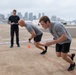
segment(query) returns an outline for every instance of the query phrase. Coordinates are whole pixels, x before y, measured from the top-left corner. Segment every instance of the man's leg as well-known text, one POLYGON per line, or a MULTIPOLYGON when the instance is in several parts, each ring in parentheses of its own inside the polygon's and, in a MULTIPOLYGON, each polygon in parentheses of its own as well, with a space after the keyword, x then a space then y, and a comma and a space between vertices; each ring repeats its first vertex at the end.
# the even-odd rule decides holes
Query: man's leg
POLYGON ((46 50, 44 48, 40 46, 39 42, 34 42, 34 45, 41 50, 46 50))
POLYGON ((44 49, 46 48, 41 47, 45 45, 40 44, 40 42, 34 42, 35 46, 41 50, 42 50, 44 51, 40 53, 43 54, 44 54, 48 51, 44 49))
POLYGON ((11 44, 10 48, 12 48, 14 43, 13 44, 14 38, 14 31, 11 27, 10 36, 11 34, 11 44))
POLYGON ((61 57, 61 52, 56 52, 57 57, 61 57))
POLYGON ((44 46, 43 44, 40 43, 43 33, 35 37, 34 37, 34 43, 36 47, 44 51, 43 52, 41 52, 41 54, 45 54, 47 52, 47 46, 44 46), (43 48, 43 47, 45 47, 43 48), (42 47, 43 46, 43 47, 42 47))
POLYGON ((66 70, 70 71, 74 69, 75 67, 75 62, 73 62, 73 60, 66 54, 68 53, 61 53, 61 57, 67 62, 70 64, 70 67, 66 70))
POLYGON ((61 44, 63 45, 57 44, 56 45, 56 53, 58 57, 61 57, 70 64, 70 68, 69 66, 68 71, 70 71, 74 69, 75 67, 75 63, 73 62, 74 56, 73 54, 72 56, 67 54, 69 52, 70 44, 71 43, 67 43, 65 44, 61 44))
POLYGON ((39 41, 39 45, 41 46, 45 46, 44 47, 46 51, 48 47, 43 44, 42 45, 39 41))
POLYGON ((73 64, 74 63, 71 58, 66 54, 68 53, 61 53, 61 57, 66 61, 71 64, 73 64))
POLYGON ((69 57, 73 60, 74 60, 75 54, 76 53, 71 53, 73 54, 68 54, 69 57))
POLYGON ((16 43, 18 47, 20 47, 19 40, 19 29, 20 28, 16 29, 16 43))

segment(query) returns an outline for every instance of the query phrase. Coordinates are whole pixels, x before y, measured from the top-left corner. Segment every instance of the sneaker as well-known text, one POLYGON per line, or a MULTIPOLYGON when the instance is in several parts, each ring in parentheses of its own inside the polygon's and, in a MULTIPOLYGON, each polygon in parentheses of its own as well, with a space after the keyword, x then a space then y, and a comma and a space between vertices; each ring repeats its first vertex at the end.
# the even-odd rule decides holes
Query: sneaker
POLYGON ((12 45, 9 47, 12 48, 14 46, 12 45))
POLYGON ((69 68, 66 70, 70 71, 74 70, 75 66, 75 61, 73 65, 72 63, 69 68))
POLYGON ((20 47, 20 45, 17 45, 17 47, 20 47))
POLYGON ((75 53, 71 54, 71 59, 74 60, 75 54, 73 54, 75 53))
POLYGON ((47 50, 47 46, 45 46, 45 50, 47 50))
POLYGON ((44 51, 39 54, 45 54, 47 51, 48 50, 44 50, 44 51))

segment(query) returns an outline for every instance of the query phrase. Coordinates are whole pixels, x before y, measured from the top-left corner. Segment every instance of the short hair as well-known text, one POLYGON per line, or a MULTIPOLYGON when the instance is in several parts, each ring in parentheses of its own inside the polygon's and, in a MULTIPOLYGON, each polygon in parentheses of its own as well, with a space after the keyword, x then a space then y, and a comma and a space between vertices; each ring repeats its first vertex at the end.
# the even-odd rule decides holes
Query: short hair
POLYGON ((42 16, 39 21, 40 23, 42 20, 45 24, 48 20, 50 24, 50 20, 48 16, 42 16))
POLYGON ((17 12, 14 8, 13 12, 17 12))

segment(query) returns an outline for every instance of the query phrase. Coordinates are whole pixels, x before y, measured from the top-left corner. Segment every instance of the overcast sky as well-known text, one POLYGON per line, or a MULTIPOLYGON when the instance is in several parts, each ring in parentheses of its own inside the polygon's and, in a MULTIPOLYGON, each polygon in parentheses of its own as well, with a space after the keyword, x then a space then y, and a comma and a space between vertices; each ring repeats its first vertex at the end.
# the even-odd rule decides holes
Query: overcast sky
POLYGON ((24 12, 32 12, 37 15, 40 11, 41 13, 44 12, 47 16, 52 17, 50 16, 56 15, 56 16, 61 18, 62 19, 68 20, 72 20, 76 19, 76 0, 0 0, 0 13, 6 14, 5 15, 10 13, 13 9, 15 9, 19 12, 23 12, 21 13, 24 14, 24 12))

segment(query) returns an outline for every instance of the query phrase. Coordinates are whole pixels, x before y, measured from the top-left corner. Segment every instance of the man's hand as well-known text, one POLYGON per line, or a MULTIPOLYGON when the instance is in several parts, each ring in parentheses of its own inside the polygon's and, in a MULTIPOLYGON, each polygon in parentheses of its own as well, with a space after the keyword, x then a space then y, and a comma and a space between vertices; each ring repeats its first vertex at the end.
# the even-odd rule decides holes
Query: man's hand
POLYGON ((17 24, 19 23, 14 23, 17 24))
POLYGON ((16 23, 12 22, 11 25, 15 24, 16 23))
POLYGON ((43 45, 48 46, 52 45, 52 42, 48 42, 43 45))
POLYGON ((29 37, 28 41, 29 39, 29 43, 31 43, 31 39, 29 37))

